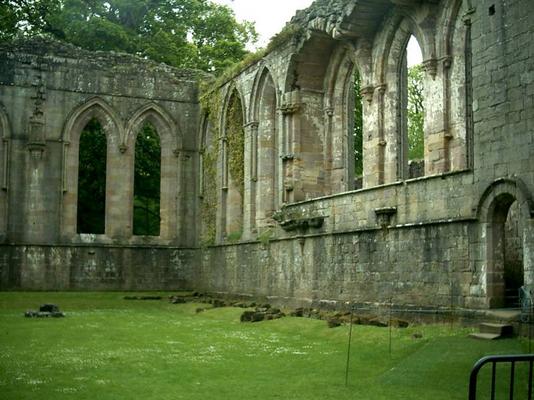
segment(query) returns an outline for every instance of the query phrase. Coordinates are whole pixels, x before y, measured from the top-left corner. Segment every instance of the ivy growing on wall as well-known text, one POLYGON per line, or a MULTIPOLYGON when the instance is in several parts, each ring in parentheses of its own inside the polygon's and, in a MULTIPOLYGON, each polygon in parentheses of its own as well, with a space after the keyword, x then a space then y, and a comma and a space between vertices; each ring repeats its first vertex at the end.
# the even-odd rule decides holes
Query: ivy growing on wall
POLYGON ((228 155, 228 166, 230 175, 233 183, 240 193, 242 198, 244 193, 244 140, 243 117, 243 110, 241 101, 238 93, 235 90, 230 99, 226 116, 226 132, 228 155))
POLYGON ((209 122, 208 131, 204 134, 210 139, 201 144, 203 156, 203 183, 201 204, 200 208, 202 225, 201 242, 204 246, 215 244, 216 236, 216 216, 218 204, 217 178, 220 143, 223 134, 226 135, 228 150, 228 163, 229 173, 242 198, 244 193, 244 147, 243 110, 240 98, 236 90, 231 96, 226 113, 225 133, 221 132, 219 128, 220 118, 223 111, 223 106, 221 96, 221 88, 230 81, 242 71, 260 60, 268 53, 273 51, 278 47, 292 40, 299 40, 304 30, 300 25, 288 24, 282 31, 274 37, 266 48, 248 55, 240 62, 227 69, 216 79, 205 79, 199 83, 200 87, 200 104, 202 109, 206 114, 209 122))
POLYGON ((220 91, 215 91, 203 95, 200 100, 202 108, 206 113, 206 117, 208 121, 207 127, 207 132, 204 132, 204 141, 201 145, 203 164, 202 196, 200 208, 202 229, 201 227, 201 243, 204 245, 211 245, 215 243, 216 235, 217 188, 217 164, 219 149, 220 133, 218 127, 218 117, 222 108, 221 106, 220 91))

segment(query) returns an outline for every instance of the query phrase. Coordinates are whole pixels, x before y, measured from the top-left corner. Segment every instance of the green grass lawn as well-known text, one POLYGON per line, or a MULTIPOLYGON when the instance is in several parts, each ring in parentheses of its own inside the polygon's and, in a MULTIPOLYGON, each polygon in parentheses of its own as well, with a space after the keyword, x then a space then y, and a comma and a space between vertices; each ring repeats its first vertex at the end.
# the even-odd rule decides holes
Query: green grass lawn
MULTIPOLYGON (((288 318, 251 324, 239 323, 239 317, 243 310, 232 308, 215 309, 196 314, 196 304, 173 305, 163 301, 125 301, 122 293, 22 293, 0 292, 0 399, 178 399, 199 400, 226 399, 300 399, 304 400, 353 399, 466 399, 469 373, 474 362, 484 355, 527 352, 527 341, 515 339, 486 342, 467 338, 468 330, 446 325, 420 326, 393 330, 392 355, 388 351, 389 329, 354 325, 349 386, 345 387, 345 372, 348 326, 329 329, 324 321, 301 318, 288 318), (23 312, 46 302, 56 303, 68 316, 62 319, 23 319, 23 312), (413 332, 422 332, 423 339, 412 339, 413 332)), ((526 370, 519 369, 523 387, 526 381, 526 370)))

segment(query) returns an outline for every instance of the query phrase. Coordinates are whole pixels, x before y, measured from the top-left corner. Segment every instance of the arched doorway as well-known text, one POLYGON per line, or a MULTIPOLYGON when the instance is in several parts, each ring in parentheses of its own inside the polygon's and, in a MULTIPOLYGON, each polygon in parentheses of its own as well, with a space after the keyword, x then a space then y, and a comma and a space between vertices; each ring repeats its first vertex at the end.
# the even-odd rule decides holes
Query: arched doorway
POLYGON ((502 193, 495 197, 490 212, 490 218, 488 226, 488 289, 489 307, 494 308, 505 307, 509 308, 518 307, 518 296, 519 290, 524 284, 523 245, 524 228, 521 220, 519 204, 516 198, 511 193, 502 193))

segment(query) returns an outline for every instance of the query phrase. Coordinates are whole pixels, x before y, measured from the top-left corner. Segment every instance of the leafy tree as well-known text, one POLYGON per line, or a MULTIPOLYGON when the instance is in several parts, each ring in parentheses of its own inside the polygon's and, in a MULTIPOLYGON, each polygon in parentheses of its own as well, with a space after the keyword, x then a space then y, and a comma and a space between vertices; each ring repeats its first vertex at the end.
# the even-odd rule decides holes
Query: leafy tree
POLYGON ((425 112, 424 107, 424 88, 423 79, 424 73, 422 65, 418 64, 408 69, 408 107, 407 112, 408 116, 408 139, 409 147, 408 151, 410 160, 420 160, 424 159, 424 117, 425 112))
MULTIPOLYGON (((217 74, 246 55, 246 45, 255 42, 257 37, 253 24, 237 22, 230 8, 215 4, 207 0, 0 0, 0 40, 9 40, 19 36, 44 34, 89 50, 119 51, 133 54, 177 67, 194 68, 217 74)), ((78 202, 78 233, 105 233, 105 205, 106 137, 99 123, 95 120, 87 125, 80 139, 80 160, 78 202)), ((134 193, 134 233, 138 235, 160 235, 160 204, 161 148, 157 134, 151 125, 146 125, 138 137, 136 150, 134 193)))
POLYGON ((9 39, 19 35, 46 34, 89 50, 106 50, 121 51, 145 57, 177 67, 186 67, 195 68, 214 73, 218 73, 231 64, 241 60, 246 54, 246 44, 255 42, 257 35, 253 25, 247 22, 241 23, 237 22, 231 9, 225 6, 214 4, 207 0, 8 0, 0 5, 0 39, 9 39))

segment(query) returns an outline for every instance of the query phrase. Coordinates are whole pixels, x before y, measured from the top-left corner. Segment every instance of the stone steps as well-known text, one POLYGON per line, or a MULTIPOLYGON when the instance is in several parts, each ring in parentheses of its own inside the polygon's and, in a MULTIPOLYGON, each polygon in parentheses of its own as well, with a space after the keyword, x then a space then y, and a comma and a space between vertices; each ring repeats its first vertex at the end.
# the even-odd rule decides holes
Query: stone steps
POLYGON ((479 326, 479 333, 473 333, 468 336, 476 339, 487 340, 494 340, 505 337, 509 337, 513 336, 514 331, 513 326, 508 324, 490 323, 481 323, 479 326))

